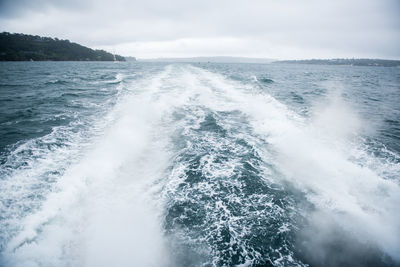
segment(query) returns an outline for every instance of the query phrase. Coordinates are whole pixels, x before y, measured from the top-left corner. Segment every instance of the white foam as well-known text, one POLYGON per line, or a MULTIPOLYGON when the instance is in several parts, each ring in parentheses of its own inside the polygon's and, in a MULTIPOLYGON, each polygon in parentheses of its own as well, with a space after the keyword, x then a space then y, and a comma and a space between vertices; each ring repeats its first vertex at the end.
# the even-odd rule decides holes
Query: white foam
POLYGON ((383 163, 379 165, 377 160, 373 159, 363 151, 359 151, 360 146, 356 138, 362 128, 362 122, 353 109, 340 97, 340 91, 331 91, 324 100, 313 109, 314 115, 311 120, 301 117, 268 95, 255 95, 245 85, 227 80, 222 76, 202 70, 197 71, 216 88, 224 92, 226 99, 224 103, 212 103, 208 105, 215 109, 227 108, 238 109, 250 116, 250 120, 255 131, 263 136, 276 153, 277 165, 285 178, 306 194, 308 199, 316 206, 318 210, 322 210, 355 239, 377 245, 396 260, 400 260, 400 217, 397 211, 400 204, 400 189, 397 182, 378 175, 388 166, 383 163), (368 161, 374 161, 376 169, 371 169, 368 161), (360 158, 361 153, 364 158, 360 158))
POLYGON ((167 153, 163 147, 164 133, 157 130, 164 111, 162 102, 153 101, 152 96, 159 88, 153 86, 161 76, 156 76, 145 94, 128 96, 112 111, 109 128, 95 143, 80 162, 70 167, 57 183, 55 191, 49 195, 39 211, 26 217, 21 223, 21 230, 8 244, 3 256, 7 266, 44 266, 131 266, 133 261, 141 266, 159 266, 160 262, 169 262, 163 252, 163 243, 158 214, 145 187, 160 176, 166 166, 167 153))

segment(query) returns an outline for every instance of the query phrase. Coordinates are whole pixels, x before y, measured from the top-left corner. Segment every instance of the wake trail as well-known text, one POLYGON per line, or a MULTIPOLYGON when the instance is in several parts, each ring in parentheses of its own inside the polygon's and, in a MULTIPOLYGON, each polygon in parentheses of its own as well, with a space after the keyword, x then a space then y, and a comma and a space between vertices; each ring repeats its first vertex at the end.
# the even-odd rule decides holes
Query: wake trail
MULTIPOLYGON (((396 211, 400 203, 400 187, 395 181, 382 176, 385 163, 378 164, 376 170, 370 168, 365 159, 376 161, 357 145, 357 130, 342 125, 332 114, 338 108, 344 112, 339 115, 358 119, 340 98, 328 98, 329 105, 314 117, 305 118, 253 84, 230 80, 222 75, 189 65, 168 65, 161 71, 121 87, 117 104, 107 113, 105 125, 99 134, 82 147, 77 146, 81 160, 65 164, 62 159, 54 162, 54 168, 63 168, 51 190, 44 192, 45 197, 35 204, 38 208, 33 212, 24 214, 18 221, 18 230, 7 243, 0 262, 8 266, 133 266, 219 266, 248 266, 260 264, 305 266, 304 261, 320 263, 339 252, 329 250, 333 242, 359 246, 361 251, 376 247, 397 260, 400 253, 400 221, 396 211), (336 232, 345 233, 343 238, 334 236, 336 232), (309 238, 316 231, 321 238, 309 238), (318 252, 315 257, 309 256, 313 250, 318 252)), ((36 180, 41 175, 28 167, 26 171, 36 180)), ((76 153, 67 149, 64 157, 74 157, 76 153)), ((118 83, 124 80, 123 76, 118 76, 118 83)))

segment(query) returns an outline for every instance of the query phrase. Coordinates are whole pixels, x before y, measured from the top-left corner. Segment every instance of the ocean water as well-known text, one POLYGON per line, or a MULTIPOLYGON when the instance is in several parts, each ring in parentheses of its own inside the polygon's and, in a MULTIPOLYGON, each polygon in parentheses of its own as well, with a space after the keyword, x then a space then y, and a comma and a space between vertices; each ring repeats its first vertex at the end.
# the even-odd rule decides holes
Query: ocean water
POLYGON ((68 62, 0 62, 0 266, 318 266, 400 266, 400 68, 267 64, 200 64, 68 62))

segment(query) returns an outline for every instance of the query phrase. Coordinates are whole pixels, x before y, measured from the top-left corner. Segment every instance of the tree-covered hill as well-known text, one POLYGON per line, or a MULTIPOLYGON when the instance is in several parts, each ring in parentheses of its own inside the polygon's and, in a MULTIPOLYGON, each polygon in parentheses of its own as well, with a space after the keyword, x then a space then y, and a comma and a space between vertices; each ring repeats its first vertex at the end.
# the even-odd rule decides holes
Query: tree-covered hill
POLYGON ((60 40, 56 38, 43 37, 23 34, 14 34, 6 32, 2 32, 0 35, 0 61, 27 61, 31 60, 38 61, 115 61, 113 60, 121 61, 125 61, 124 57, 118 55, 114 55, 103 50, 94 50, 76 43, 71 42, 68 40, 60 40))

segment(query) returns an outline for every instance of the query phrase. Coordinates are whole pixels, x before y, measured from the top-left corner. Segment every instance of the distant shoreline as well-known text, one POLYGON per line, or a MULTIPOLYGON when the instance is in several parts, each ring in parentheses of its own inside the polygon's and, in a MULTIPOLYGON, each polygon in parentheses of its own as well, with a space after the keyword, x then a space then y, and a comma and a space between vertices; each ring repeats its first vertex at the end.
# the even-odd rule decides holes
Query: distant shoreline
POLYGON ((364 66, 395 67, 400 66, 400 60, 375 59, 367 59, 319 59, 297 60, 281 60, 272 62, 272 63, 283 64, 297 64, 318 65, 339 65, 360 66, 364 66))
POLYGON ((165 58, 143 59, 138 59, 139 62, 153 62, 176 63, 222 63, 226 64, 231 63, 268 64, 296 64, 319 65, 336 65, 359 66, 372 66, 395 67, 400 66, 400 60, 374 59, 330 59, 316 59, 294 60, 277 60, 265 58, 253 58, 239 57, 217 56, 215 57, 200 57, 178 58, 165 58))

